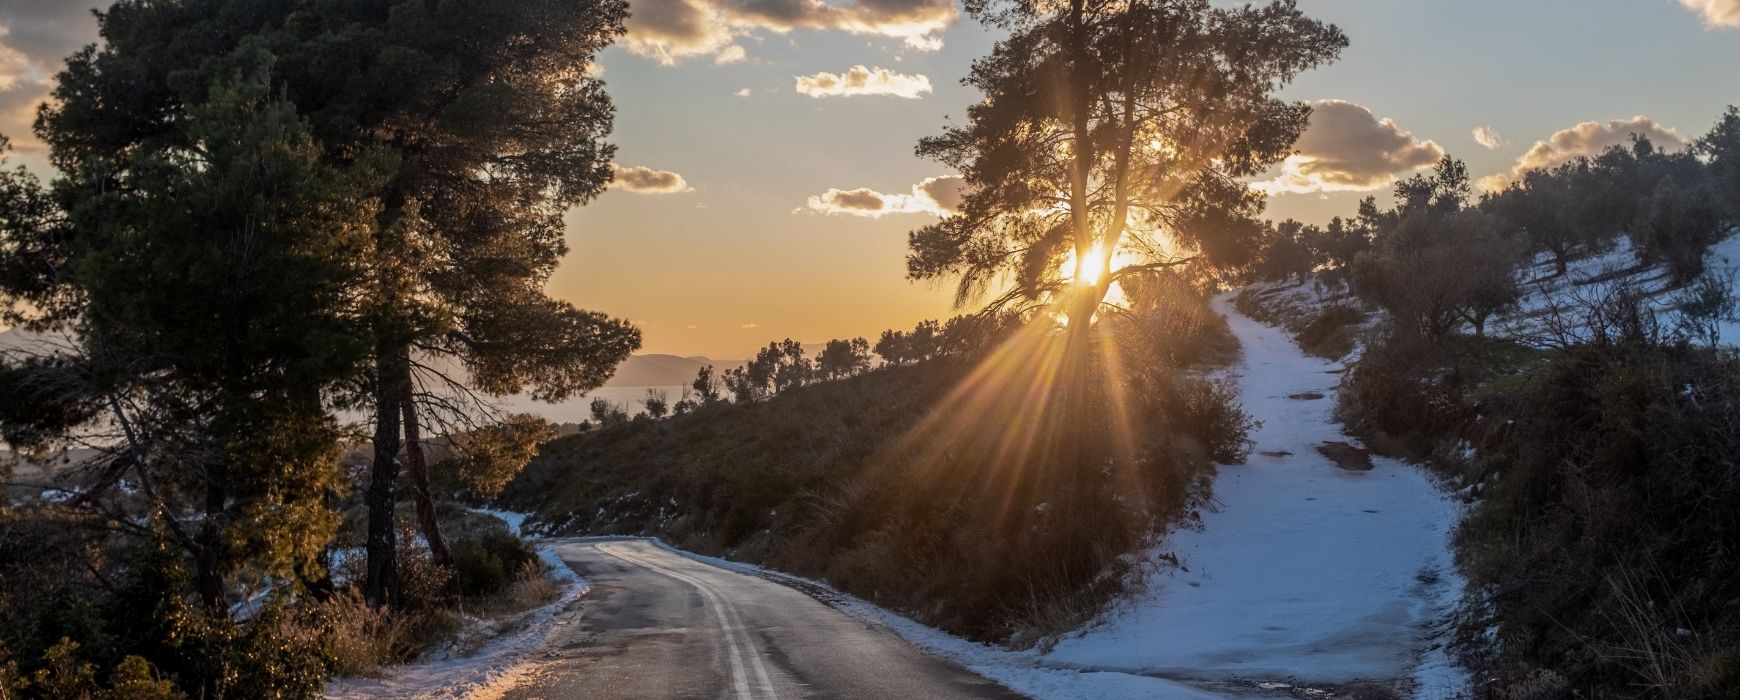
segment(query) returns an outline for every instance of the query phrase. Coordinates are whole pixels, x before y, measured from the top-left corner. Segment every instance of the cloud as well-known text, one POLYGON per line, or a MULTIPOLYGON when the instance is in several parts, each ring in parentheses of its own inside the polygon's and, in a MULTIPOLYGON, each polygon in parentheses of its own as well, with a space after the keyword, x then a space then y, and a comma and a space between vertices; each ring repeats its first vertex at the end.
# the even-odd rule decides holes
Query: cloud
POLYGON ((1316 103, 1309 125, 1295 146, 1297 152, 1284 160, 1276 177, 1268 181, 1253 183, 1252 187, 1269 194, 1375 190, 1390 186, 1396 176, 1432 164, 1444 156, 1444 150, 1432 140, 1421 141, 1388 118, 1379 119, 1365 106, 1338 100, 1323 100, 1316 103))
POLYGON ((31 128, 37 105, 48 97, 53 77, 61 68, 65 58, 83 46, 97 40, 97 23, 91 13, 91 8, 108 5, 108 0, 6 0, 0 3, 0 133, 8 137, 21 152, 34 152, 43 150, 42 144, 34 139, 31 128))
MULTIPOLYGON (((10 91, 15 89, 22 83, 26 81, 26 75, 32 68, 30 58, 21 52, 4 44, 0 44, 0 91, 10 91)), ((5 39, 4 34, 0 34, 0 42, 5 39)))
POLYGON ((1481 126, 1475 128, 1472 133, 1474 140, 1483 147, 1489 150, 1495 150, 1503 146, 1507 143, 1500 133, 1492 127, 1488 126, 1481 126))
POLYGON ((668 194, 689 192, 693 190, 681 175, 675 172, 655 169, 644 166, 623 166, 618 164, 614 166, 614 175, 611 188, 641 194, 668 194))
POLYGON ((623 45, 635 53, 671 65, 690 57, 713 56, 720 63, 742 58, 722 58, 744 52, 736 38, 767 32, 783 34, 798 29, 833 31, 898 39, 917 50, 935 50, 941 47, 940 33, 958 20, 959 12, 953 0, 857 0, 835 4, 819 0, 632 0, 623 45))
POLYGON ((965 179, 957 176, 930 177, 914 186, 915 194, 934 203, 936 210, 941 213, 952 214, 958 210, 967 192, 967 184, 965 179))
POLYGON ((714 57, 714 64, 721 65, 738 62, 745 60, 747 56, 746 50, 740 45, 732 44, 719 51, 714 57))
POLYGON ((929 178, 913 186, 910 194, 886 194, 867 188, 860 188, 848 190, 830 189, 821 194, 809 197, 806 206, 810 210, 831 215, 840 214, 873 218, 899 213, 925 213, 937 216, 949 216, 957 210, 966 191, 966 181, 956 175, 929 178))
POLYGON ((855 65, 842 74, 819 72, 813 75, 795 76, 797 92, 817 98, 836 96, 889 95, 910 99, 917 99, 933 90, 928 76, 900 74, 885 68, 870 68, 863 65, 855 65))
POLYGON ((630 5, 630 15, 625 22, 626 32, 622 42, 631 52, 653 59, 664 65, 673 65, 682 59, 719 53, 732 44, 733 30, 718 20, 717 11, 710 0, 635 0, 630 5))
POLYGON ((744 87, 735 92, 736 97, 748 97, 752 95, 752 91, 749 87, 744 87))
POLYGON ((754 323, 744 323, 739 325, 740 329, 754 329, 758 327, 758 324, 754 323))
POLYGON ((1530 170, 1552 167, 1583 156, 1594 156, 1613 146, 1629 143, 1633 135, 1646 137, 1660 150, 1681 150, 1687 142, 1672 129, 1663 126, 1651 119, 1641 115, 1626 119, 1612 120, 1604 124, 1590 120, 1558 131, 1545 140, 1538 141, 1518 159, 1509 174, 1497 174, 1481 178, 1477 184, 1486 191, 1497 191, 1530 170))
POLYGON ((1680 4, 1702 16, 1706 27, 1711 29, 1722 28, 1740 28, 1740 0, 1680 0, 1680 4))

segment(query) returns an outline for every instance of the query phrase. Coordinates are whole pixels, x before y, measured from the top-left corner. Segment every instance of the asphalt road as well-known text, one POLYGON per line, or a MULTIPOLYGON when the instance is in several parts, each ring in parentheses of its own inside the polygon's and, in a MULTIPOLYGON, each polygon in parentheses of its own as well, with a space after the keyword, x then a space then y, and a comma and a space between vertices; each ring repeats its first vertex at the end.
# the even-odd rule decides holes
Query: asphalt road
POLYGON ((952 663, 916 649, 886 628, 857 621, 793 587, 690 560, 641 539, 565 543, 556 548, 561 557, 594 586, 538 656, 539 672, 504 696, 510 700, 650 698, 1018 698, 1016 694, 952 663))

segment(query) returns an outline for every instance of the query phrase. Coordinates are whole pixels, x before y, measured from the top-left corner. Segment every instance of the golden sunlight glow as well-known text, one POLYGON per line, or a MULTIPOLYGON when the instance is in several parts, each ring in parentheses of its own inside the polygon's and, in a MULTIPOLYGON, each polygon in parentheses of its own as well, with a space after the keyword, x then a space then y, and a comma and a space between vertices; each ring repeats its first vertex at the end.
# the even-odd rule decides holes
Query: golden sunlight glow
POLYGON ((1074 272, 1074 280, 1076 284, 1085 286, 1099 283, 1107 273, 1104 257, 1099 252, 1097 247, 1093 252, 1084 259, 1077 260, 1074 272))
POLYGON ((1077 285, 1086 286, 1100 284, 1108 274, 1125 266, 1140 262, 1136 255, 1121 249, 1114 252, 1108 259, 1097 244, 1085 259, 1078 261, 1073 251, 1068 252, 1059 271, 1061 275, 1070 279, 1077 285))
MULTIPOLYGON (((1077 453, 1080 431, 1089 425, 1112 464, 1131 464, 1137 449, 1135 421, 1119 378, 1123 362, 1109 338, 1096 336, 1089 347, 1070 347, 1069 337, 1045 319, 1036 319, 985 356, 931 411, 884 453, 884 458, 917 466, 918 480, 925 488, 978 492, 991 497, 988 522, 1013 536, 1028 531, 1036 516, 1032 509, 1019 507, 1076 481, 1064 467, 1077 453), (1083 356, 1094 356, 1102 366, 1096 371, 1087 367, 1095 362, 1083 356)), ((1119 469, 1113 475, 1130 494, 1146 489, 1133 470, 1119 469)))

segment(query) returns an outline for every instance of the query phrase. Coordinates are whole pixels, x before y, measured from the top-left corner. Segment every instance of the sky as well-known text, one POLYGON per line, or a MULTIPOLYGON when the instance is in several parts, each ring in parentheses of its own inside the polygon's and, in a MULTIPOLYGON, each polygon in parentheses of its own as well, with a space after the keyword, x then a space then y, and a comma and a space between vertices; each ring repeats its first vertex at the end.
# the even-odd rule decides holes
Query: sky
MULTIPOLYGON (((640 324, 647 352, 739 359, 770 340, 790 337, 810 344, 953 315, 950 289, 905 281, 906 234, 945 213, 958 195, 953 173, 912 153, 919 138, 936 133, 980 96, 959 81, 1000 36, 966 17, 951 0, 630 0, 629 32, 595 66, 616 103, 617 180, 610 191, 567 216, 570 255, 550 282, 551 294, 640 324)), ((1487 188, 1529 168, 1547 166, 1642 134, 1673 148, 1706 133, 1726 106, 1740 101, 1740 0, 1300 0, 1306 13, 1341 26, 1352 42, 1338 62, 1304 75, 1281 94, 1318 106, 1296 156, 1252 184, 1270 194, 1268 216, 1323 223, 1447 153, 1462 159, 1487 188)), ((12 137, 15 161, 47 172, 27 125, 65 55, 96 38, 85 0, 0 0, 0 133, 12 137)))

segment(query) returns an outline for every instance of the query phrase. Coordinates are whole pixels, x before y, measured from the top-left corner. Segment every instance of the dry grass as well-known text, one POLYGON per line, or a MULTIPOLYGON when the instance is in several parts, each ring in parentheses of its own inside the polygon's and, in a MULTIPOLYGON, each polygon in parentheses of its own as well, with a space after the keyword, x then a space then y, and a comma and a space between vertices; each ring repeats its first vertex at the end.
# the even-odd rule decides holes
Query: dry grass
POLYGON ((521 566, 512 583, 502 589, 498 595, 469 600, 468 611, 483 617, 497 617, 517 614, 552 602, 561 597, 564 586, 542 562, 532 561, 521 566))
POLYGON ((408 661, 419 656, 455 627, 451 615, 439 610, 397 613, 371 606, 355 590, 344 592, 318 604, 317 617, 325 632, 326 653, 335 674, 342 676, 374 676, 386 665, 408 661))

